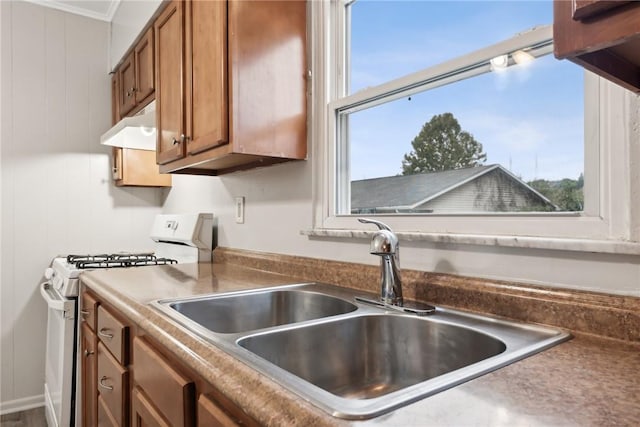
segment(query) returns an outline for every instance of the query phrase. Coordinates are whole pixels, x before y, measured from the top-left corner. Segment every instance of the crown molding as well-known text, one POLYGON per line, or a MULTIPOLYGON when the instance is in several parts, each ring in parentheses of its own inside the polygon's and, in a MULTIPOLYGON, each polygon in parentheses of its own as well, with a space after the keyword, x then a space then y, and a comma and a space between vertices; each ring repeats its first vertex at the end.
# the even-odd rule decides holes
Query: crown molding
POLYGON ((106 13, 101 13, 84 8, 71 5, 67 3, 63 3, 55 0, 22 0, 27 2, 54 9, 74 14, 106 22, 111 22, 112 19, 120 4, 121 0, 110 0, 109 8, 106 13))

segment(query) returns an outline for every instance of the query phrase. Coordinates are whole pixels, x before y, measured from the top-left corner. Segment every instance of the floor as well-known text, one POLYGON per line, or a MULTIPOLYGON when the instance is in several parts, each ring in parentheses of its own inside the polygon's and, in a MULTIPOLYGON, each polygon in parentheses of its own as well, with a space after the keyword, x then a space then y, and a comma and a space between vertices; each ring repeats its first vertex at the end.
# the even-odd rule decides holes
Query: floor
POLYGON ((47 427, 44 410, 44 407, 43 407, 33 409, 4 415, 0 416, 0 427, 47 427))

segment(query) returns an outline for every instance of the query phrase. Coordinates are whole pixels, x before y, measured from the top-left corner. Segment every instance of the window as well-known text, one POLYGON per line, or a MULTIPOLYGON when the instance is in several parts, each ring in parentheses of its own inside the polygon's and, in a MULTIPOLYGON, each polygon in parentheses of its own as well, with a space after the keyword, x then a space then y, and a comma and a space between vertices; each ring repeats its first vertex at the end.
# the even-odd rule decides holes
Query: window
POLYGON ((624 147, 609 144, 626 132, 608 118, 623 110, 626 93, 569 62, 555 60, 552 53, 552 2, 383 2, 333 0, 312 3, 314 47, 314 83, 313 131, 317 184, 314 229, 362 229, 355 218, 360 215, 374 215, 399 232, 456 235, 492 235, 610 239, 626 235, 623 215, 611 208, 614 198, 628 207, 628 200, 618 199, 617 191, 602 191, 615 182, 623 182, 623 172, 611 167, 613 159, 624 157, 624 147), (475 158, 485 160, 476 165, 456 164, 436 173, 445 186, 421 198, 408 199, 402 188, 420 189, 421 182, 395 186, 394 181, 408 178, 402 175, 403 159, 416 149, 410 144, 433 118, 449 119, 451 115, 483 147, 475 158), (427 15, 433 22, 412 28, 393 20, 396 7, 417 22, 427 15), (548 187, 561 186, 564 182, 569 188, 570 203, 560 204, 548 187), (477 201, 488 194, 493 186, 504 193, 520 191, 519 196, 487 197, 478 210, 477 201), (356 33, 365 24, 374 27, 372 42, 366 42, 367 33, 356 33), (452 29, 449 34, 418 34, 433 27, 452 29), (399 29, 401 33, 396 41, 387 31, 399 29), (373 14, 359 16, 358 7, 373 14), (458 21, 465 31, 448 24, 458 21), (384 55, 379 52, 387 43, 389 47, 384 55), (385 62, 394 64, 388 69, 382 69, 385 62), (478 25, 471 28, 468 19, 478 25))
POLYGON ((548 24, 552 19, 551 2, 395 2, 358 0, 345 5, 345 86, 349 94, 367 91, 367 85, 385 83, 385 79, 425 69, 389 91, 374 93, 359 99, 351 95, 336 103, 338 144, 340 148, 337 213, 368 214, 439 214, 509 212, 574 212, 583 210, 584 134, 583 70, 572 63, 553 59, 550 25, 535 27, 540 23, 548 24), (506 32, 518 30, 507 41, 499 42, 506 32), (451 54, 461 55, 457 61, 444 61, 451 54))

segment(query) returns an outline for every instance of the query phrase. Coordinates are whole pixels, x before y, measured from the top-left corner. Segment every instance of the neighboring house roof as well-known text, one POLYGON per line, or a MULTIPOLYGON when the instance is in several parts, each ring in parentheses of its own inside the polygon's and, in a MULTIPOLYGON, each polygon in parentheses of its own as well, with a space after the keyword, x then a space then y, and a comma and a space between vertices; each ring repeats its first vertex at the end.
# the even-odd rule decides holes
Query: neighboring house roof
POLYGON ((402 175, 352 181, 351 186, 351 209, 383 208, 406 209, 413 209, 447 193, 490 172, 498 170, 504 173, 523 187, 524 191, 531 192, 544 203, 553 206, 551 201, 507 170, 498 164, 489 165, 437 172, 409 175, 402 175))

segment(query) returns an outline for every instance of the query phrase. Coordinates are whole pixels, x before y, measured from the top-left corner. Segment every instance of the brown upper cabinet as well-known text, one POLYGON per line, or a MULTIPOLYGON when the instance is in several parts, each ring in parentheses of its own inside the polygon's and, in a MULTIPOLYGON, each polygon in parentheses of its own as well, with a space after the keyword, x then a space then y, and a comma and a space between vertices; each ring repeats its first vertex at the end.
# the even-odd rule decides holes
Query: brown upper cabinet
POLYGON ((149 28, 119 66, 116 71, 118 76, 119 83, 118 94, 118 101, 120 117, 124 117, 131 112, 138 110, 150 102, 153 98, 155 88, 154 73, 153 28, 149 28))
POLYGON ((119 109, 121 116, 126 116, 135 106, 135 65, 133 52, 132 51, 120 65, 117 71, 119 83, 118 91, 119 109))
POLYGON ((304 1, 187 1, 170 2, 154 22, 156 50, 156 106, 158 131, 157 158, 161 172, 217 175, 243 169, 306 157, 306 5, 304 1))
POLYGON ((554 0, 554 55, 560 59, 568 59, 599 75, 635 92, 640 94, 640 2, 624 0, 615 1, 601 0, 554 0))
MULTIPOLYGON (((167 174, 160 174, 156 162, 156 156, 155 151, 151 151, 116 147, 112 147, 112 177, 116 185, 120 187, 127 186, 164 187, 170 187, 172 183, 171 175, 167 174)), ((121 73, 118 72, 119 68, 112 75, 111 83, 112 93, 112 125, 115 125, 121 118, 119 96, 121 86, 120 81, 121 73)), ((127 60, 121 64, 130 66, 127 60)), ((153 97, 153 89, 148 96, 153 97)), ((142 50, 148 50, 145 45, 142 50)), ((143 45, 140 42, 138 46, 143 45)))
POLYGON ((116 185, 120 187, 127 186, 162 187, 171 187, 172 183, 172 179, 170 174, 159 174, 156 162, 156 155, 155 151, 126 148, 113 147, 112 154, 112 177, 116 185))
POLYGON ((159 165, 182 158, 185 152, 184 145, 185 131, 183 121, 184 109, 183 94, 185 85, 183 81, 183 69, 185 45, 184 21, 185 3, 181 1, 172 1, 154 22, 154 29, 156 36, 156 73, 157 89, 156 93, 157 161, 159 165))
POLYGON ((119 75, 117 71, 112 73, 111 80, 111 93, 112 109, 111 124, 113 125, 121 119, 119 105, 119 75))
POLYGON ((155 64, 154 57, 154 37, 153 28, 149 28, 146 32, 143 37, 136 45, 133 52, 134 57, 135 75, 135 99, 136 105, 147 105, 153 98, 155 87, 155 73, 154 68, 155 64))
MULTIPOLYGON (((112 108, 112 125, 116 124, 121 118, 134 114, 153 100, 155 95, 155 67, 153 28, 151 27, 146 30, 123 60, 113 72, 111 82, 112 108)), ((160 174, 156 162, 156 152, 135 149, 114 147, 112 151, 112 176, 116 186, 170 187, 172 182, 170 174, 160 174)))

